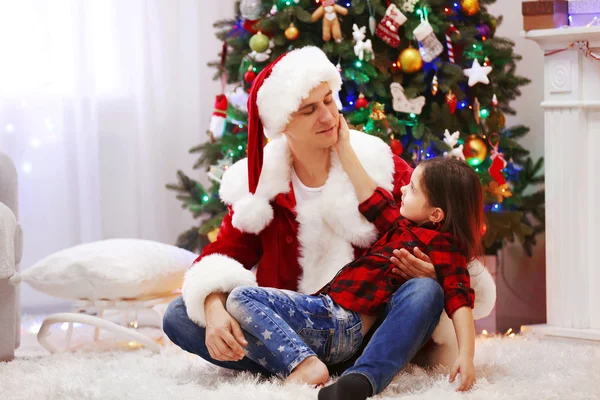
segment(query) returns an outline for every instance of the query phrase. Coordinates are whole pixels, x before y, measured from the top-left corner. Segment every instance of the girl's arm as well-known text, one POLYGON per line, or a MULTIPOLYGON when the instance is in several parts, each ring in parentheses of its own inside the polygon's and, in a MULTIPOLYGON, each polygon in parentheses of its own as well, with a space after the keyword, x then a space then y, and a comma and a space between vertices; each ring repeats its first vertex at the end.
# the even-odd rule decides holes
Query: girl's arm
POLYGON ((450 382, 454 382, 457 373, 461 373, 461 382, 457 390, 460 391, 467 391, 474 385, 476 376, 473 358, 474 360, 475 335, 474 322, 471 308, 466 306, 458 309, 452 316, 454 326, 458 341, 459 353, 458 357, 451 371, 450 382))

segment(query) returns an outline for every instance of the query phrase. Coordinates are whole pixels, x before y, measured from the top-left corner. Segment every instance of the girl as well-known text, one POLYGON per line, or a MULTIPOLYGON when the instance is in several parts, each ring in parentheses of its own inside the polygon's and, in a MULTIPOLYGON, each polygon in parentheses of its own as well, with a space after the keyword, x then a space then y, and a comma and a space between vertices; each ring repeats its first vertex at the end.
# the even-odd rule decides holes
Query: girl
MULTIPOLYGON (((341 163, 355 189, 363 215, 377 227, 381 237, 363 256, 344 266, 334 278, 315 295, 307 295, 272 288, 238 287, 229 294, 226 307, 244 329, 264 345, 254 349, 248 357, 275 373, 288 375, 288 381, 323 384, 329 379, 327 366, 349 359, 358 349, 365 335, 375 323, 378 313, 393 293, 407 281, 392 274, 389 262, 393 250, 399 248, 412 249, 416 246, 426 251, 436 269, 437 279, 443 290, 445 309, 454 324, 459 346, 459 355, 451 371, 450 382, 460 371, 461 381, 458 390, 469 390, 476 379, 473 361, 475 333, 472 312, 474 297, 466 264, 480 253, 483 206, 482 190, 478 175, 465 162, 451 158, 438 158, 422 162, 413 172, 410 183, 402 188, 402 204, 399 209, 390 193, 377 186, 362 166, 349 142, 348 126, 340 115, 337 142, 334 147, 341 163)), ((373 380, 359 359, 335 384, 321 390, 318 399, 365 399, 374 393, 373 380)), ((376 368, 387 368, 384 362, 376 368)))

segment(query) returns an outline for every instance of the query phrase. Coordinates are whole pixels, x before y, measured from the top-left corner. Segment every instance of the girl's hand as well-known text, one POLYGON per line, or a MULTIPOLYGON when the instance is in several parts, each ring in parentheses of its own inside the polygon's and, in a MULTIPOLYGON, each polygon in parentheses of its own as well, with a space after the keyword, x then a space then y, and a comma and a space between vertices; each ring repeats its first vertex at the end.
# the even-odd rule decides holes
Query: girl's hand
POLYGON ((345 148, 350 145, 350 137, 348 124, 342 114, 339 114, 338 125, 338 138, 336 143, 334 147, 338 154, 345 148))
POLYGON ((449 380, 450 383, 455 382, 454 381, 458 372, 461 376, 461 382, 456 391, 467 391, 471 389, 474 384, 476 380, 476 376, 474 364, 472 358, 460 354, 456 361, 451 370, 451 374, 449 380))
POLYGON ((415 246, 414 251, 414 255, 405 249, 398 249, 393 251, 394 256, 390 260, 395 267, 391 272, 407 280, 414 278, 428 278, 437 279, 435 269, 429 257, 415 246))

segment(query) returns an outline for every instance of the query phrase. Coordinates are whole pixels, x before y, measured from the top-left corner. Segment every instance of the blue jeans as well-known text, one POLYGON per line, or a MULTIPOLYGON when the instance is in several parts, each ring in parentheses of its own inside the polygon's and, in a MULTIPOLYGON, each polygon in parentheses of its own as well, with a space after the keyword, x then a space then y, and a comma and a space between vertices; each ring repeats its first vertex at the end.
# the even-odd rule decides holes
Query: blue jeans
MULTIPOLYGON (((438 323, 444 304, 443 292, 438 282, 429 278, 414 278, 405 283, 393 294, 380 319, 380 323, 372 335, 362 353, 351 367, 342 374, 356 373, 364 375, 371 383, 374 395, 384 390, 398 372, 404 368, 429 339, 438 323)), ((177 298, 169 305, 163 320, 163 329, 170 340, 184 350, 197 355, 211 363, 226 368, 263 374, 270 376, 271 372, 259 364, 246 357, 239 361, 230 362, 213 360, 210 356, 205 343, 205 328, 199 326, 189 319, 183 299, 177 298)), ((253 349, 247 347, 248 352, 253 349)))
POLYGON ((247 351, 247 357, 257 362, 275 374, 287 375, 293 371, 296 366, 310 356, 316 356, 328 365, 335 364, 348 360, 359 349, 363 338, 360 314, 345 309, 334 303, 328 295, 306 295, 291 291, 271 288, 237 287, 229 294, 226 305, 227 310, 240 324, 243 330, 253 336, 255 342, 261 341, 263 345, 247 351))

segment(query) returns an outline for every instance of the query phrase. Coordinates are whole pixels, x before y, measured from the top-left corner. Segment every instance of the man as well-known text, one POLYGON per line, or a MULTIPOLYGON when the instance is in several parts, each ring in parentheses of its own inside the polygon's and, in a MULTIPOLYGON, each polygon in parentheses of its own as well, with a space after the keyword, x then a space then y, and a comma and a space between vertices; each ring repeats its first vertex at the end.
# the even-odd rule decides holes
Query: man
MULTIPOLYGON (((332 147, 337 141, 338 110, 332 95, 341 89, 341 80, 338 70, 317 47, 305 47, 285 54, 263 70, 255 80, 248 101, 249 121, 248 158, 233 165, 224 175, 220 191, 221 199, 229 206, 229 214, 224 218, 217 240, 206 247, 186 275, 182 297, 171 304, 164 318, 164 330, 174 343, 214 364, 228 368, 269 374, 262 366, 244 357, 244 350, 253 345, 224 306, 228 294, 234 287, 256 285, 312 293, 316 292, 329 282, 344 265, 361 255, 377 238, 377 231, 359 211, 356 194, 332 147), (263 132, 271 140, 263 150, 263 132), (256 275, 250 270, 257 265, 256 275)), ((335 389, 340 399, 349 393, 361 399, 381 392, 429 339, 439 322, 443 307, 443 297, 432 266, 424 254, 415 250, 420 259, 403 251, 393 261, 398 275, 412 278, 394 294, 365 341, 366 347, 349 373, 339 380, 335 389), (355 389, 357 381, 364 388, 365 379, 369 387, 360 393, 355 389)), ((401 201, 401 187, 409 182, 412 169, 378 138, 351 130, 350 140, 361 162, 374 181, 401 201)), ((495 287, 488 273, 478 264, 478 277, 471 284, 479 298, 487 301, 476 305, 475 315, 480 317, 489 313, 495 300, 495 287)), ((455 357, 456 339, 451 324, 435 331, 445 354, 455 357)), ((339 372, 352 364, 351 364, 332 369, 339 372)))

